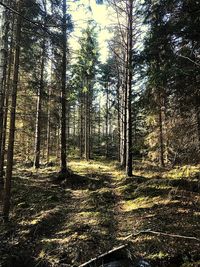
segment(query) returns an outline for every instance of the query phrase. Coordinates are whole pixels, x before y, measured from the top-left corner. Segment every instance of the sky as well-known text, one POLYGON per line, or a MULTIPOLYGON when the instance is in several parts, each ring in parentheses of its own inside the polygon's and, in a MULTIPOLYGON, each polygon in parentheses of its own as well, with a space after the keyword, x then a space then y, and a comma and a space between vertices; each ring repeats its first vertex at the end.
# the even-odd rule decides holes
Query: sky
POLYGON ((87 20, 92 19, 97 23, 98 40, 100 52, 100 60, 105 63, 107 56, 108 58, 108 46, 107 42, 111 37, 112 39, 112 35, 113 34, 108 31, 108 26, 110 25, 111 21, 110 16, 110 12, 105 4, 100 5, 96 4, 96 0, 79 0, 79 1, 72 2, 74 1, 68 2, 69 8, 69 12, 72 16, 72 20, 74 24, 74 31, 70 34, 69 43, 72 49, 75 50, 79 49, 79 44, 78 39, 81 35, 81 33, 82 29, 86 28, 87 24, 87 20))

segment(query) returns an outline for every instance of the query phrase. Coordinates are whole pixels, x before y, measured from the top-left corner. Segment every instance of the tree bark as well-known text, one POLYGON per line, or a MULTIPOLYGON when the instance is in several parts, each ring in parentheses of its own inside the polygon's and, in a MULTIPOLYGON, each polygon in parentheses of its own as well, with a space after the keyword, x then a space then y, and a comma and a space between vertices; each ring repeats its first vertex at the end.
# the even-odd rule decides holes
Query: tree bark
POLYGON ((89 90, 90 92, 89 83, 87 79, 87 92, 85 94, 85 158, 88 162, 90 158, 90 115, 89 108, 90 110, 89 104, 90 100, 89 102, 89 90))
POLYGON ((160 100, 159 109, 159 136, 160 152, 160 163, 161 167, 164 167, 165 166, 164 159, 164 147, 163 132, 163 126, 162 111, 161 101, 160 100))
POLYGON ((44 71, 45 53, 45 42, 44 40, 43 45, 42 52, 41 65, 40 84, 38 89, 37 102, 36 120, 35 135, 35 148, 34 157, 35 155, 34 162, 34 166, 36 169, 40 167, 40 154, 41 136, 41 124, 42 102, 42 97, 44 89, 44 71))
POLYGON ((80 158, 84 157, 83 156, 83 127, 84 123, 83 125, 84 120, 83 107, 83 96, 81 92, 80 99, 80 141, 79 145, 80 149, 80 158))
MULTIPOLYGON (((42 114, 42 98, 44 90, 44 76, 46 52, 46 38, 44 35, 44 38, 42 42, 41 63, 40 83, 38 90, 37 103, 36 119, 35 136, 35 143, 34 162, 34 166, 36 169, 40 167, 40 162, 41 142, 41 132, 42 114)), ((45 0, 43 1, 45 14, 44 23, 44 28, 46 25, 46 12, 47 14, 46 7, 46 2, 45 0)))
POLYGON ((118 156, 118 160, 120 163, 120 158, 121 144, 120 140, 121 140, 120 123, 120 80, 119 73, 118 71, 118 76, 117 91, 117 133, 118 141, 117 139, 118 145, 118 153, 117 158, 118 156))
MULTIPOLYGON (((11 184, 13 165, 14 140, 15 138, 15 124, 16 110, 17 96, 18 82, 19 74, 20 52, 21 34, 22 18, 18 14, 17 19, 17 21, 15 34, 16 46, 15 50, 14 67, 13 80, 12 97, 11 102, 10 123, 9 134, 8 147, 6 172, 5 183, 4 204, 3 208, 3 212, 4 220, 7 221, 9 216, 10 205, 11 191, 11 184)), ((18 12, 21 12, 22 1, 20 0, 17 2, 18 8, 18 12)))
POLYGON ((67 158, 66 147, 66 120, 66 65, 67 61, 66 60, 67 40, 67 31, 66 4, 66 0, 63 0, 63 4, 62 2, 63 8, 63 12, 62 31, 62 71, 61 100, 61 172, 62 174, 66 174, 67 172, 67 162, 66 156, 67 158))
POLYGON ((50 147, 51 131, 51 124, 50 126, 51 118, 51 104, 50 106, 51 102, 51 88, 49 88, 48 93, 48 105, 47 120, 47 152, 46 159, 47 163, 49 163, 50 151, 50 147))
POLYGON ((105 152, 106 158, 108 158, 109 142, 108 126, 109 122, 109 95, 108 84, 106 84, 106 89, 105 87, 106 91, 106 120, 105 124, 106 122, 105 128, 106 126, 106 154, 105 152))
POLYGON ((129 31, 128 29, 129 34, 128 43, 128 83, 127 102, 127 143, 126 168, 126 172, 129 177, 132 176, 132 64, 133 58, 132 60, 133 54, 132 50, 133 48, 133 0, 129 0, 129 14, 128 18, 129 22, 128 21, 129 27, 129 31))
MULTIPOLYGON (((5 92, 5 87, 6 69, 6 64, 7 44, 7 27, 6 10, 4 6, 0 5, 0 154, 1 156, 2 145, 3 125, 4 104, 5 92)), ((8 1, 4 0, 3 3, 6 4, 6 2, 8 1)))
POLYGON ((127 71, 126 69, 125 78, 123 91, 122 104, 123 111, 122 118, 122 149, 121 166, 124 167, 126 166, 126 155, 127 137, 127 129, 126 131, 127 123, 127 86, 128 80, 127 71))
POLYGON ((101 146, 101 101, 99 101, 99 105, 98 116, 98 146, 99 154, 100 156, 101 146))
POLYGON ((13 59, 13 40, 14 22, 14 15, 13 17, 11 33, 10 49, 9 54, 8 65, 6 82, 5 87, 5 98, 4 111, 3 118, 4 116, 3 123, 2 142, 1 148, 0 161, 0 182, 3 181, 3 174, 4 164, 5 152, 5 148, 7 129, 7 123, 8 109, 10 93, 11 83, 11 74, 13 59))

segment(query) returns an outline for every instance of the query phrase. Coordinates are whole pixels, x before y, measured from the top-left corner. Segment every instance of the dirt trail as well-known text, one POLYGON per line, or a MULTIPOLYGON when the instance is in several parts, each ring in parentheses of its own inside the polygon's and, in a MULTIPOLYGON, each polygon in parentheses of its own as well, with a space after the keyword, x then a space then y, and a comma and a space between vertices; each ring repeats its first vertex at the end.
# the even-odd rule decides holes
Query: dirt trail
MULTIPOLYGON (((131 233, 151 228, 152 230, 198 237, 200 236, 200 230, 199 192, 193 190, 196 185, 196 177, 187 180, 181 179, 181 181, 158 177, 152 171, 152 176, 146 175, 143 171, 143 176, 137 174, 130 178, 126 178, 123 172, 117 169, 113 162, 96 162, 74 161, 69 165, 74 174, 63 184, 53 184, 52 179, 56 174, 56 168, 41 169, 37 172, 22 168, 18 168, 14 178, 11 223, 7 226, 1 225, 0 237, 2 241, 0 245, 0 259, 10 259, 10 266, 17 266, 16 262, 25 262, 27 267, 32 265, 26 261, 32 259, 40 266, 59 266, 63 264, 71 266, 80 264, 114 247, 124 243, 123 239, 131 233), (182 185, 177 188, 177 183, 182 185), (190 182, 191 188, 187 187, 190 182)), ((168 260, 179 255, 193 259, 200 254, 200 244, 190 240, 183 240, 146 234, 131 239, 136 254, 152 260, 168 260)))

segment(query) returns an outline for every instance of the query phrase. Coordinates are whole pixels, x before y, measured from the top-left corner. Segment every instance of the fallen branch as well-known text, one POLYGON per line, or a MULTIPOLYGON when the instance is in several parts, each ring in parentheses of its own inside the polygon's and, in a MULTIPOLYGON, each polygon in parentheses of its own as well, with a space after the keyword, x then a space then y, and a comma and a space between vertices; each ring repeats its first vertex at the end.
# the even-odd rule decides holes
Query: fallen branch
MULTIPOLYGON (((145 230, 143 230, 139 232, 135 233, 129 235, 122 239, 124 240, 122 241, 126 240, 130 239, 129 238, 138 236, 142 234, 150 234, 166 236, 176 238, 181 238, 185 239, 194 240, 200 242, 200 239, 195 237, 179 235, 175 234, 171 234, 157 231, 153 231, 149 229, 145 230)), ((101 259, 106 256, 112 253, 122 249, 128 246, 128 244, 125 244, 108 251, 92 259, 87 262, 80 265, 78 266, 81 267, 85 267, 94 262, 101 259)))
POLYGON ((87 262, 80 265, 78 266, 81 267, 85 267, 90 264, 98 260, 99 260, 104 257, 112 253, 125 248, 129 245, 127 244, 123 245, 122 245, 118 247, 114 248, 113 249, 106 252, 92 259, 87 262))
POLYGON ((145 230, 143 230, 137 233, 131 234, 123 239, 126 240, 132 237, 135 237, 141 234, 149 234, 147 233, 158 235, 167 236, 177 238, 181 238, 185 239, 194 240, 200 242, 200 239, 192 236, 186 236, 175 234, 171 234, 157 231, 153 231, 149 229, 145 230))

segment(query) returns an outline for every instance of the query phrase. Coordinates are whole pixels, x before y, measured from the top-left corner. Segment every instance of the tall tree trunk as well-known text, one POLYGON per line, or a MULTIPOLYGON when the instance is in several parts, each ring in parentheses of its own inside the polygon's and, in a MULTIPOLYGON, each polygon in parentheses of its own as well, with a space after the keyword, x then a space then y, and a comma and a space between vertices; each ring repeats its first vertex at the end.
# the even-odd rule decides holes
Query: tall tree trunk
POLYGON ((132 176, 132 64, 133 58, 132 60, 133 54, 132 50, 133 48, 133 0, 129 0, 129 14, 128 18, 129 20, 128 25, 129 23, 129 28, 128 33, 129 31, 128 46, 128 83, 127 102, 127 147, 126 166, 126 172, 129 177, 132 176))
POLYGON ((88 95, 88 159, 91 159, 92 143, 91 137, 92 127, 92 120, 91 116, 92 104, 91 87, 91 86, 90 82, 88 88, 89 88, 88 95))
MULTIPOLYGON (((1 156, 2 145, 3 125, 3 121, 4 105, 5 91, 5 87, 6 69, 6 64, 7 44, 7 23, 6 10, 4 6, 0 5, 0 154, 1 156)), ((3 2, 3 4, 6 4, 8 2, 5 0, 1 2, 3 2)))
POLYGON ((74 106, 73 115, 73 134, 74 146, 76 146, 76 106, 74 106))
POLYGON ((119 94, 120 87, 118 83, 117 88, 117 127, 118 143, 118 160, 120 163, 120 158, 121 144, 120 139, 121 141, 121 134, 120 127, 121 129, 120 122, 120 92, 119 94))
POLYGON ((49 163, 50 151, 50 147, 51 131, 51 124, 50 126, 51 118, 51 104, 50 106, 51 102, 51 88, 49 88, 48 93, 48 104, 47 119, 47 152, 46 159, 47 163, 49 163))
MULTIPOLYGON (((19 71, 19 63, 20 51, 21 33, 21 29, 22 19, 18 14, 17 19, 15 35, 16 46, 15 50, 14 67, 13 80, 12 97, 11 102, 10 123, 9 135, 8 146, 7 161, 5 183, 4 204, 3 208, 3 212, 4 220, 7 221, 9 216, 10 205, 11 191, 11 182, 13 166, 13 155, 14 149, 15 127, 15 120, 16 112, 17 94, 18 85, 19 71)), ((21 12, 22 1, 20 0, 17 2, 18 8, 18 12, 21 12)))
MULTIPOLYGON (((88 88, 88 89, 86 93, 85 94, 85 159, 88 161, 90 157, 89 156, 89 145, 90 147, 89 140, 89 130, 90 132, 89 127, 90 127, 89 122, 89 91, 88 93, 89 89, 90 88, 88 88)), ((87 88, 88 86, 89 87, 89 86, 87 81, 87 88)))
MULTIPOLYGON (((128 54, 126 60, 125 74, 125 78, 123 88, 123 108, 123 124, 122 131, 123 136, 122 140, 122 153, 121 166, 125 168, 126 167, 127 145, 127 104, 128 86, 128 54)), ((128 41, 128 32, 127 34, 127 43, 128 41)), ((127 49, 127 55, 128 53, 128 47, 127 49)))
POLYGON ((62 174, 66 174, 67 172, 67 162, 66 155, 67 157, 66 148, 66 65, 67 61, 66 60, 67 40, 67 29, 66 0, 63 0, 63 4, 62 2, 63 8, 63 12, 62 31, 62 83, 61 88, 62 86, 61 93, 61 172, 62 174))
POLYGON ((120 89, 120 163, 122 167, 123 165, 123 158, 124 152, 123 154, 124 148, 124 130, 123 132, 124 124, 124 102, 123 100, 124 96, 123 87, 123 83, 120 89))
POLYGON ((5 148, 7 129, 7 123, 8 109, 10 92, 11 84, 11 72, 13 60, 13 39, 14 21, 14 15, 13 17, 11 33, 10 49, 9 53, 8 66, 6 82, 5 87, 6 87, 5 91, 6 96, 5 97, 5 102, 4 107, 5 107, 3 124, 2 141, 1 151, 0 158, 0 181, 4 180, 3 179, 4 160, 5 156, 5 148))
POLYGON ((61 144, 60 139, 60 135, 61 137, 60 130, 60 125, 61 127, 60 123, 61 122, 59 122, 56 129, 56 157, 58 162, 60 154, 59 151, 60 153, 60 142, 61 144))
MULTIPOLYGON (((44 74, 45 66, 44 68, 45 63, 46 53, 46 38, 45 36, 42 42, 41 60, 41 64, 40 83, 38 90, 37 103, 36 120, 35 135, 35 143, 34 162, 34 166, 36 169, 40 167, 40 162, 41 142, 41 135, 42 111, 42 98, 44 90, 44 74)), ((46 1, 44 0, 43 2, 45 14, 44 23, 44 27, 46 27, 46 12, 47 14, 46 7, 46 1)))
POLYGON ((108 130, 109 118, 109 95, 108 84, 106 84, 106 89, 105 87, 106 91, 106 123, 105 121, 106 125, 105 123, 106 131, 106 152, 105 154, 107 158, 108 158, 109 142, 108 130))
POLYGON ((101 146, 101 103, 99 100, 99 110, 98 114, 99 112, 98 117, 98 146, 99 154, 100 156, 101 146))
POLYGON ((159 136, 160 152, 160 163, 161 167, 164 167, 165 166, 164 159, 164 147, 163 132, 163 125, 162 110, 161 100, 160 98, 159 111, 159 136))
POLYGON ((79 145, 80 149, 80 158, 84 157, 83 156, 83 125, 84 127, 83 122, 84 122, 83 107, 83 97, 81 92, 80 99, 80 141, 79 145))
POLYGON ((41 141, 41 122, 42 104, 42 97, 44 89, 44 71, 45 53, 45 42, 44 40, 42 51, 41 65, 40 84, 38 89, 37 102, 36 120, 35 135, 35 142, 34 161, 34 166, 36 169, 40 167, 40 153, 41 147, 40 149, 41 141))

